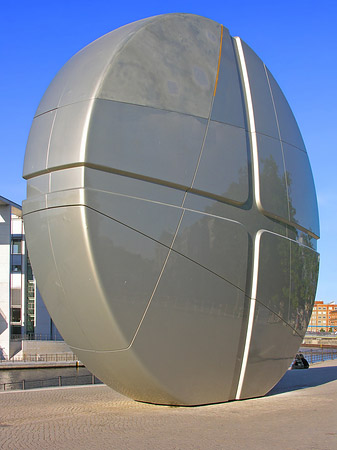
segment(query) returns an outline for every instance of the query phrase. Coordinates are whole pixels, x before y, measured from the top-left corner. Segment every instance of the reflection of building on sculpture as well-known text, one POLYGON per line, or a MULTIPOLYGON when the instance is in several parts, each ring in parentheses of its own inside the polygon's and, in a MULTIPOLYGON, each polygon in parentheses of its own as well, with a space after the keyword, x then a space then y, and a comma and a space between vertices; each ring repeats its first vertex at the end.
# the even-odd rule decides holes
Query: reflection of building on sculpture
POLYGON ((24 213, 30 255, 43 297, 62 335, 78 356, 100 379, 117 390, 137 400, 167 404, 202 404, 263 395, 278 381, 290 364, 305 334, 314 300, 318 273, 317 241, 319 234, 317 203, 309 161, 297 124, 285 98, 273 77, 260 59, 240 38, 232 38, 225 27, 206 18, 185 14, 169 14, 135 22, 105 35, 74 56, 55 77, 40 103, 31 129, 25 158, 24 175, 28 184, 24 213))
POLYGON ((25 239, 25 232, 23 223, 21 206, 5 198, 0 196, 0 359, 8 359, 20 352, 23 338, 33 339, 37 335, 43 335, 45 339, 53 339, 59 335, 46 309, 39 293, 26 250, 25 239))

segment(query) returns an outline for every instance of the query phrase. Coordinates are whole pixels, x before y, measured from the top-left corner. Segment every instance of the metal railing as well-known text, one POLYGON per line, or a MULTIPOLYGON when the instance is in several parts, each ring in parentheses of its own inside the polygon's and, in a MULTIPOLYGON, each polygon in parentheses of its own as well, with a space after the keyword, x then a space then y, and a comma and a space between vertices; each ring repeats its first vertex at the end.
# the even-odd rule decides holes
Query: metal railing
POLYGON ((24 390, 49 387, 74 386, 79 385, 102 384, 102 382, 98 378, 91 374, 87 375, 71 376, 61 376, 39 380, 24 380, 13 382, 9 382, 0 384, 0 391, 20 390, 24 390))
POLYGON ((28 334, 15 334, 11 336, 11 340, 28 340, 55 341, 63 341, 63 339, 60 335, 56 334, 54 336, 50 336, 50 334, 39 334, 32 333, 28 334))
POLYGON ((58 362, 79 361, 76 355, 70 352, 68 353, 62 353, 50 354, 52 353, 30 354, 24 355, 21 357, 14 357, 8 360, 6 359, 0 359, 0 366, 2 362, 3 363, 29 362, 58 362))
POLYGON ((306 333, 305 337, 311 337, 316 336, 320 337, 329 336, 336 336, 337 328, 336 326, 335 329, 335 330, 331 332, 329 331, 312 331, 308 330, 306 333))
POLYGON ((301 353, 302 353, 309 363, 310 364, 312 364, 328 360, 332 360, 337 359, 337 349, 335 348, 323 348, 319 349, 314 349, 306 350, 302 349, 301 353))

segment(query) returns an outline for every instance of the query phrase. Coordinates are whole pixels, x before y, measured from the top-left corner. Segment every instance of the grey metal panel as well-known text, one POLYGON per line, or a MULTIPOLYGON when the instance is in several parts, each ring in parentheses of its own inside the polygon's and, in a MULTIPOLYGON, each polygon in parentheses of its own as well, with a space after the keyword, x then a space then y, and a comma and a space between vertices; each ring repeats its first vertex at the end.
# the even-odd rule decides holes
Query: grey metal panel
POLYGON ((56 111, 51 111, 33 120, 27 144, 24 162, 23 177, 25 177, 33 173, 46 169, 48 151, 49 147, 50 133, 51 135, 54 119, 55 119, 56 111))
POLYGON ((105 72, 110 62, 126 41, 132 37, 137 30, 145 25, 149 21, 158 19, 156 18, 151 18, 138 21, 124 26, 109 33, 86 46, 71 58, 61 69, 54 78, 43 97, 36 112, 37 115, 55 108, 69 104, 93 98, 105 72))
POLYGON ((320 234, 317 201, 315 188, 309 160, 306 153, 296 148, 284 143, 283 146, 288 183, 288 191, 290 215, 290 219, 293 223, 298 224, 312 232, 317 236, 320 234))
POLYGON ((248 234, 244 227, 239 223, 228 220, 197 213, 186 211, 180 226, 179 231, 174 244, 173 249, 185 256, 207 268, 242 290, 245 291, 247 278, 248 243, 248 234), (230 259, 227 255, 231 255, 230 259))
POLYGON ((103 100, 97 100, 92 113, 87 143, 86 158, 87 162, 106 167, 138 174, 147 177, 156 178, 181 185, 190 186, 199 156, 206 127, 206 120, 191 116, 139 106, 103 100))
POLYGON ((78 188, 76 189, 67 189, 67 190, 48 193, 46 196, 46 204, 47 208, 51 208, 66 207, 70 205, 73 206, 78 205, 82 206, 84 203, 84 189, 78 188))
POLYGON ((91 112, 91 101, 86 101, 69 105, 58 109, 51 137, 49 153, 47 164, 49 169, 54 167, 83 162, 85 157, 85 150, 86 128, 91 112))
MULTIPOLYGON (((34 274, 37 279, 37 285, 40 293, 45 302, 49 312, 62 336, 67 336, 67 341, 72 345, 76 347, 82 346, 86 348, 91 348, 90 340, 90 336, 78 321, 75 314, 76 310, 72 301, 65 294, 56 266, 50 239, 48 220, 50 216, 50 210, 42 210, 29 214, 25 214, 24 218, 25 230, 30 261, 32 265, 34 274)), ((66 248, 63 241, 61 248, 66 248)), ((83 247, 83 242, 80 246, 83 247)))
POLYGON ((202 155, 193 187, 197 189, 211 193, 237 203, 245 203, 248 198, 248 136, 244 129, 217 122, 210 121, 202 155))
POLYGON ((280 141, 257 133, 258 156, 260 183, 260 193, 261 205, 264 211, 271 214, 289 221, 288 200, 284 162, 281 145, 280 141))
POLYGON ((302 136, 298 127, 296 120, 290 107, 285 97, 278 84, 272 75, 268 69, 267 74, 269 80, 273 98, 275 106, 278 123, 280 132, 280 139, 305 151, 305 147, 302 136))
MULTIPOLYGON (((145 367, 150 368, 150 374, 164 386, 161 399, 154 400, 169 404, 199 404, 228 400, 235 372, 234 368, 237 356, 244 304, 244 294, 230 284, 185 258, 172 252, 149 309, 132 347, 145 367), (227 341, 231 345, 224 345, 227 341)), ((141 400, 152 401, 145 391, 136 397, 141 400)))
POLYGON ((229 34, 228 30, 224 28, 223 33, 221 57, 216 92, 212 108, 211 119, 217 121, 233 125, 244 128, 246 128, 246 123, 244 113, 244 102, 240 85, 238 69, 234 51, 232 39, 229 34))
MULTIPOLYGON (((24 215, 41 210, 45 209, 47 206, 47 194, 42 194, 40 195, 35 195, 32 197, 24 201, 22 206, 23 214, 24 215)), ((29 191, 28 187, 26 191, 29 191)))
POLYGON ((293 312, 290 298, 291 276, 291 240, 268 232, 263 232, 261 237, 260 246, 257 292, 257 300, 284 320, 285 322, 290 323, 293 312))
POLYGON ((177 189, 146 181, 112 173, 86 168, 84 174, 84 183, 87 188, 95 189, 145 199, 168 204, 180 206, 182 203, 185 191, 177 189))
POLYGON ((256 305, 254 323, 250 349, 245 378, 240 399, 265 395, 278 382, 290 365, 303 339, 298 335, 277 316, 258 302, 256 305))
POLYGON ((84 187, 84 177, 85 167, 74 167, 62 170, 58 170, 50 173, 50 192, 64 191, 71 189, 84 187))
POLYGON ((312 308, 314 303, 318 276, 318 261, 319 255, 314 251, 309 248, 283 237, 267 232, 263 232, 260 243, 259 268, 257 295, 257 300, 271 310, 288 324, 299 334, 304 337, 310 318, 312 308))
POLYGON ((248 73, 249 81, 253 104, 256 132, 264 134, 275 138, 279 138, 279 136, 274 107, 268 81, 265 70, 265 66, 261 60, 249 46, 243 41, 241 40, 248 73))
POLYGON ((115 57, 105 76, 98 93, 98 97, 123 102, 147 106, 184 113, 206 118, 209 116, 218 64, 221 28, 220 24, 199 16, 183 14, 169 14, 161 17, 157 20, 146 24, 127 44, 115 57))
POLYGON ((31 199, 34 197, 42 195, 42 194, 46 194, 49 190, 49 182, 50 174, 42 174, 44 175, 37 176, 31 179, 27 180, 27 198, 31 199))
POLYGON ((86 189, 85 194, 85 204, 89 207, 108 216, 117 221, 167 246, 171 246, 182 212, 181 208, 172 207, 155 202, 152 202, 125 196, 94 190, 86 189))
MULTIPOLYGON (((168 249, 154 241, 103 215, 84 207, 71 207, 49 209, 49 216, 50 231, 57 269, 63 286, 65 299, 72 305, 74 316, 80 323, 90 340, 91 347, 87 348, 103 351, 125 348, 129 345, 143 314, 162 268, 168 249)), ((63 334, 66 341, 73 345, 73 335, 68 332, 63 334)), ((59 329, 59 322, 55 320, 55 324, 59 329)), ((86 348, 83 344, 78 348, 86 348)))
POLYGON ((289 320, 291 324, 302 337, 304 338, 310 319, 315 299, 319 267, 319 254, 309 248, 295 242, 291 242, 291 275, 290 306, 291 315, 289 320))

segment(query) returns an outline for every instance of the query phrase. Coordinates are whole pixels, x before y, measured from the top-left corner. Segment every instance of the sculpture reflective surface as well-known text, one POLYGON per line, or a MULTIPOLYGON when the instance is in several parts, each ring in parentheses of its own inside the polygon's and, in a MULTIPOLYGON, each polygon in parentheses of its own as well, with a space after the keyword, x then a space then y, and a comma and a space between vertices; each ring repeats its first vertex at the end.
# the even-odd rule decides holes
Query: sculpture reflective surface
POLYGON ((41 294, 60 332, 82 362, 104 382, 120 392, 137 400, 162 404, 195 405, 259 396, 268 392, 286 371, 304 336, 314 302, 318 273, 318 256, 316 250, 319 228, 316 195, 308 157, 296 121, 280 88, 261 60, 240 38, 232 38, 227 29, 212 20, 190 14, 169 14, 138 21, 107 34, 80 51, 60 70, 43 97, 33 122, 25 157, 24 176, 27 180, 27 199, 23 205, 28 249, 41 294))

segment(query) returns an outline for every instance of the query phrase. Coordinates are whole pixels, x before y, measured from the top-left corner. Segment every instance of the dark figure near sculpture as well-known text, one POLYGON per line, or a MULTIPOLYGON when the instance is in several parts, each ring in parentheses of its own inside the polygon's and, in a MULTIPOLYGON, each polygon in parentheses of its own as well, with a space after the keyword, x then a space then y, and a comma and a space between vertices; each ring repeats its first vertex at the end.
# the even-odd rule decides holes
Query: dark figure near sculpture
POLYGON ((309 364, 307 360, 305 359, 303 354, 296 354, 296 356, 291 368, 292 370, 297 369, 307 369, 309 368, 309 364))

